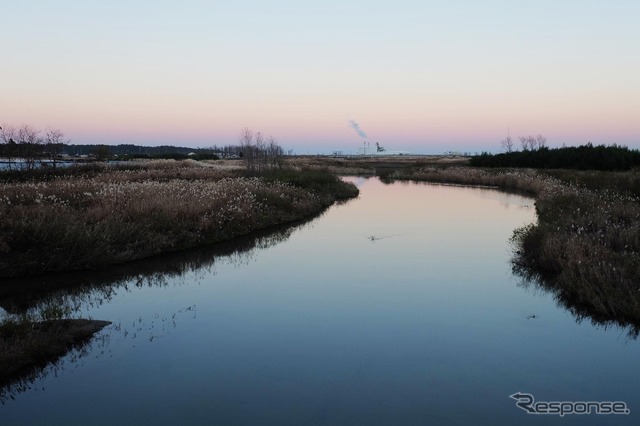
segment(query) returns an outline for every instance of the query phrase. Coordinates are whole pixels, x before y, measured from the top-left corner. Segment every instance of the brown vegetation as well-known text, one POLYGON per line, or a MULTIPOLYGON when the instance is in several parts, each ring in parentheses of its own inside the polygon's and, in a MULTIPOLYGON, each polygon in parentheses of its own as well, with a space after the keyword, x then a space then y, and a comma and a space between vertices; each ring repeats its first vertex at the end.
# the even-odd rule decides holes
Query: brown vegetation
POLYGON ((219 169, 193 161, 155 161, 129 168, 102 168, 82 176, 69 170, 69 175, 56 175, 51 178, 0 183, 0 276, 16 276, 54 271, 97 268, 157 254, 225 240, 259 229, 300 219, 317 213, 338 199, 356 196, 358 189, 331 176, 322 178, 331 180, 335 185, 312 186, 313 179, 320 179, 319 175, 304 181, 280 180, 277 175, 246 177, 237 172, 219 169))
POLYGON ((447 167, 455 165, 461 166, 466 165, 469 161, 469 157, 453 155, 448 156, 404 155, 392 155, 388 156, 378 155, 373 156, 357 155, 351 156, 299 156, 286 158, 286 164, 292 167, 304 169, 326 170, 332 173, 342 174, 379 175, 383 175, 399 169, 410 168, 416 168, 429 166, 438 167, 447 167))

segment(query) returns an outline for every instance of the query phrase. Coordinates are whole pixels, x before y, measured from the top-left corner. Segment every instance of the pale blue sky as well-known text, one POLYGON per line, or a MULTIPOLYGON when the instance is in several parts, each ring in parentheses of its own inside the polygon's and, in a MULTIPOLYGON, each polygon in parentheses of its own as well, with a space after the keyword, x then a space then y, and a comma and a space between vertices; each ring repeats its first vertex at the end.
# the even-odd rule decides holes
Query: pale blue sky
POLYGON ((497 149, 509 125, 512 135, 545 133, 551 144, 620 143, 640 148, 640 24, 640 3, 631 1, 484 1, 347 1, 301 2, 287 1, 185 2, 147 1, 122 2, 60 1, 25 1, 2 4, 0 91, 0 123, 62 128, 74 143, 132 143, 204 146, 233 142, 243 126, 273 135, 286 147, 302 152, 355 151, 362 140, 348 125, 350 119, 358 121, 372 141, 379 141, 390 149, 424 152, 497 149))

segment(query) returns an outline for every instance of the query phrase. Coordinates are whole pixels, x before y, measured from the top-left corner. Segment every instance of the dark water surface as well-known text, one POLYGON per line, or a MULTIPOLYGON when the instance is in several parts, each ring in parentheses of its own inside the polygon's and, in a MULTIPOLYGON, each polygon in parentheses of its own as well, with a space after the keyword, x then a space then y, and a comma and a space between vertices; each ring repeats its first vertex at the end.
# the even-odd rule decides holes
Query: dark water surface
MULTIPOLYGON (((408 183, 382 184, 378 179, 354 179, 362 190, 359 199, 330 208, 324 215, 305 224, 212 251, 201 250, 121 267, 105 273, 59 278, 58 287, 71 286, 77 281, 88 285, 80 290, 60 290, 49 295, 75 309, 73 315, 113 321, 82 356, 70 355, 61 365, 0 406, 0 425, 57 424, 97 424, 406 425, 448 424, 475 425, 530 424, 639 424, 640 346, 621 328, 594 326, 587 320, 580 323, 549 294, 525 286, 511 273, 509 238, 515 228, 536 221, 532 199, 488 189, 408 183), (530 393, 539 401, 625 401, 631 410, 630 416, 546 416, 525 414, 509 396, 519 391, 530 393)), ((4 309, 17 313, 48 302, 16 294, 0 300, 4 309)))

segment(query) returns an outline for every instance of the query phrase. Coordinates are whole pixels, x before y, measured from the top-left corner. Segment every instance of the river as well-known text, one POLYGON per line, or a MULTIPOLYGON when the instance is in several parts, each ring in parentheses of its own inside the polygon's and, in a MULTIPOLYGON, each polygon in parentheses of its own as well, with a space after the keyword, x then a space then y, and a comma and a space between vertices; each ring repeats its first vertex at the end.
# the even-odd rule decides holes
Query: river
POLYGON ((8 311, 21 312, 52 300, 68 305, 75 315, 112 321, 87 348, 74 352, 0 407, 1 425, 142 424, 371 425, 464 424, 637 424, 640 402, 637 386, 640 370, 638 342, 617 326, 606 327, 578 319, 552 296, 512 274, 510 238, 514 229, 535 221, 534 199, 491 189, 401 182, 386 185, 376 178, 349 178, 360 186, 360 198, 333 207, 314 220, 210 249, 200 249, 118 267, 96 274, 78 274, 39 279, 34 285, 56 288, 45 295, 6 294, 0 301, 8 311), (518 392, 531 394, 538 401, 624 401, 631 415, 529 415, 510 396, 518 392))

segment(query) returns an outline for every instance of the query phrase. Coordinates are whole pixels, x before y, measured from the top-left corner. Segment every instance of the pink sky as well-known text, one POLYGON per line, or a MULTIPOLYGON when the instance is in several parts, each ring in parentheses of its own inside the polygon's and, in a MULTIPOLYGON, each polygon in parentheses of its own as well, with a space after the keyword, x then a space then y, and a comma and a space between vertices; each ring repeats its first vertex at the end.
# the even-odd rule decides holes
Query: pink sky
POLYGON ((543 133, 551 146, 591 143, 617 143, 640 149, 640 55, 640 29, 634 17, 640 16, 639 4, 619 1, 598 4, 540 1, 534 7, 493 0, 489 6, 470 1, 456 7, 401 0, 399 4, 330 2, 305 6, 285 0, 254 4, 249 8, 238 5, 198 4, 187 10, 174 5, 142 2, 135 7, 116 1, 107 8, 67 0, 53 5, 43 1, 7 5, 0 33, 4 65, 0 73, 0 124, 29 124, 42 129, 51 127, 63 130, 72 143, 132 143, 149 145, 170 144, 198 147, 234 143, 243 126, 273 136, 286 148, 301 152, 357 151, 363 139, 349 126, 350 119, 358 122, 372 143, 378 141, 388 149, 424 152, 498 150, 508 127, 512 136, 543 133))

